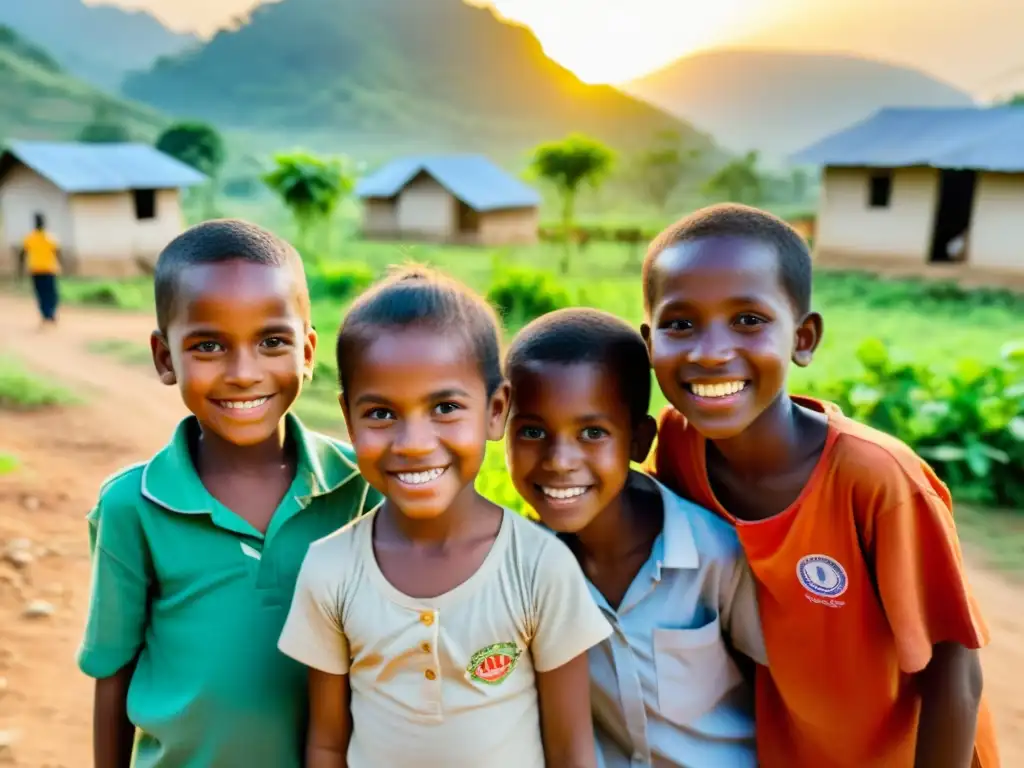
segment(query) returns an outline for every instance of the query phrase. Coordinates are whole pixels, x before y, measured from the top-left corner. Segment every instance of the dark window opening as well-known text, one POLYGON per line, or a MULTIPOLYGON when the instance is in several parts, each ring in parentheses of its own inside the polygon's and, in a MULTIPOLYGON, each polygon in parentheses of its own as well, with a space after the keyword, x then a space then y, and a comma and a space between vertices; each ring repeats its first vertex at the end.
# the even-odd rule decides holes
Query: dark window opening
POLYGON ((889 173, 871 175, 869 185, 869 204, 871 208, 888 208, 890 205, 892 190, 892 175, 889 173))
POLYGON ((150 220, 156 218, 156 194, 155 190, 138 189, 133 191, 136 220, 150 220))

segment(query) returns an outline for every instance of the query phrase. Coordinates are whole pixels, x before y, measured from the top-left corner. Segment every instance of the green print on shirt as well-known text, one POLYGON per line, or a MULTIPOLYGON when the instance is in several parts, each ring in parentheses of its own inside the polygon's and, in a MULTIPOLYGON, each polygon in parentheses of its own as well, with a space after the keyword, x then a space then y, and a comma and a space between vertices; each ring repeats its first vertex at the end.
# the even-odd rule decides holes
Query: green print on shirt
POLYGON ((510 642, 490 645, 478 651, 473 655, 467 668, 467 672, 471 678, 479 682, 490 685, 497 685, 506 679, 514 669, 522 652, 516 643, 510 642))

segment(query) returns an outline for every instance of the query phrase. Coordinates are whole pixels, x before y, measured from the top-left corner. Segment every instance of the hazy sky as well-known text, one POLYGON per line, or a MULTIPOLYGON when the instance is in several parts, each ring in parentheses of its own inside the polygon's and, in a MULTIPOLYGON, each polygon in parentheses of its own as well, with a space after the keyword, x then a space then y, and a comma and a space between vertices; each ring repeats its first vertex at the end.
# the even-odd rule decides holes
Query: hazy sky
MULTIPOLYGON (((1023 0, 471 0, 476 3, 493 5, 504 15, 532 26, 548 54, 589 81, 623 81, 698 49, 726 44, 851 52, 919 67, 982 96, 1024 86, 1024 48, 1020 44, 1020 32, 1024 27, 1023 0)), ((247 11, 260 0, 85 0, 90 4, 109 4, 148 9, 173 27, 207 34, 232 16, 247 11)))

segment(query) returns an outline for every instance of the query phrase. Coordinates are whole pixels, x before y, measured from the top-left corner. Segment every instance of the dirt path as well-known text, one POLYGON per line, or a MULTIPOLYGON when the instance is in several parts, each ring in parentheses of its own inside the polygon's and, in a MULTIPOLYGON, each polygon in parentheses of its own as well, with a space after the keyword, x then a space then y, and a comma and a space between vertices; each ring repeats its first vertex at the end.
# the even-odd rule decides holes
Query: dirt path
MULTIPOLYGON (((160 386, 154 374, 88 352, 88 342, 116 338, 144 341, 153 326, 150 317, 67 308, 61 328, 41 334, 35 330, 35 312, 29 302, 0 293, 0 319, 6 332, 0 338, 0 355, 11 352, 33 369, 50 375, 87 398, 84 405, 32 414, 0 413, 0 450, 13 452, 23 464, 17 473, 0 479, 0 762, 28 768, 86 768, 90 765, 91 683, 78 672, 74 660, 87 607, 89 570, 85 521, 101 480, 124 464, 145 459, 163 444, 184 411, 174 389, 160 386), (3 558, 12 545, 25 553, 12 558, 27 561, 19 568, 3 558), (25 612, 36 600, 42 616, 31 618, 25 612)), ((987 692, 997 719, 1005 768, 1024 766, 1024 696, 1018 692, 1024 682, 1024 589, 984 570, 971 569, 971 581, 991 627, 994 641, 984 653, 987 692)))

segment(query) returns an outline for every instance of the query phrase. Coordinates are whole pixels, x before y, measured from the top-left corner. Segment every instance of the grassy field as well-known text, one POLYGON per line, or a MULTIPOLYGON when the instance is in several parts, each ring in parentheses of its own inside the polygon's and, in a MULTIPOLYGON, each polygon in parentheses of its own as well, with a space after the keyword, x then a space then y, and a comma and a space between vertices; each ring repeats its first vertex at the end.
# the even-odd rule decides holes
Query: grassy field
MULTIPOLYGON (((806 369, 793 369, 792 386, 797 391, 856 371, 855 349, 867 338, 880 338, 902 353, 943 368, 966 356, 983 361, 995 360, 1005 342, 1024 338, 1024 298, 995 292, 966 294, 944 284, 905 281, 889 281, 858 273, 820 272, 816 277, 814 303, 825 319, 825 335, 813 365, 806 369)), ((375 275, 383 274, 390 265, 408 262, 428 263, 461 279, 478 291, 485 292, 499 273, 512 267, 552 269, 562 251, 555 245, 487 250, 468 248, 349 241, 339 248, 338 262, 366 264, 375 275)), ((642 254, 620 245, 595 244, 575 256, 571 275, 558 278, 574 304, 597 307, 619 315, 637 326, 643 320, 638 264, 642 254)), ((143 309, 152 305, 151 286, 146 278, 118 283, 65 280, 61 292, 69 301, 143 309)), ((344 302, 320 299, 314 301, 313 320, 322 337, 318 359, 332 366, 332 340, 345 310, 344 302)))
MULTIPOLYGON (((792 370, 792 391, 811 391, 862 372, 855 353, 866 339, 884 340, 897 356, 928 365, 936 372, 953 371, 970 358, 986 365, 996 363, 1005 344, 1024 339, 1024 297, 997 291, 965 291, 944 283, 881 279, 868 274, 821 271, 816 275, 814 303, 825 319, 825 338, 811 367, 792 370)), ((391 265, 413 262, 430 264, 461 279, 483 294, 508 269, 552 270, 562 252, 556 245, 488 250, 467 248, 347 241, 339 246, 337 258, 327 263, 330 268, 361 267, 375 277, 384 274, 391 265)), ((595 244, 575 256, 569 276, 553 276, 573 304, 592 306, 610 311, 637 325, 643 320, 638 266, 641 254, 623 245, 595 244)), ((342 428, 333 360, 333 341, 348 301, 324 296, 323 286, 313 277, 313 321, 321 337, 316 375, 297 405, 298 414, 314 428, 332 432, 342 428)), ((971 541, 980 544, 988 560, 1000 568, 1024 569, 1024 521, 1018 513, 1006 513, 960 504, 959 525, 971 541)), ((64 280, 61 291, 68 302, 147 311, 152 307, 151 283, 143 278, 121 282, 64 280)), ((495 445, 480 479, 481 490, 502 503, 522 508, 504 474, 500 445, 495 445)), ((134 343, 116 339, 94 342, 90 350, 136 366, 151 366, 146 338, 134 343)), ((656 388, 651 412, 658 412, 666 403, 656 388)), ((518 329, 510 325, 507 336, 518 329)))

